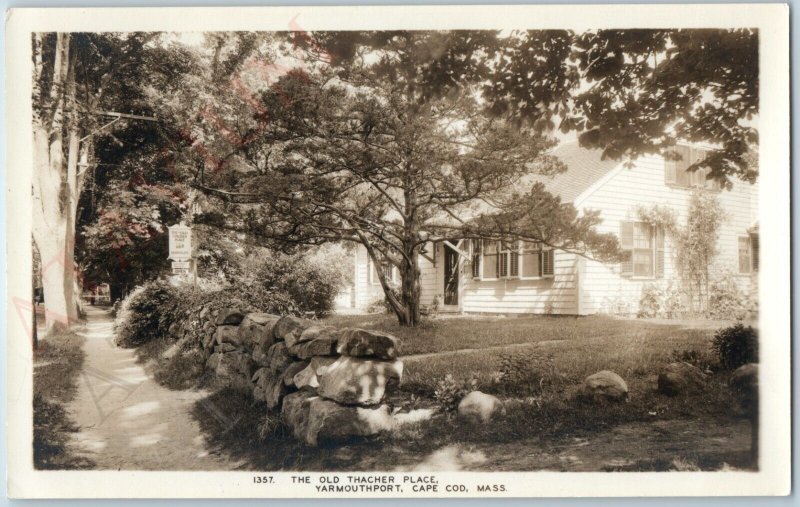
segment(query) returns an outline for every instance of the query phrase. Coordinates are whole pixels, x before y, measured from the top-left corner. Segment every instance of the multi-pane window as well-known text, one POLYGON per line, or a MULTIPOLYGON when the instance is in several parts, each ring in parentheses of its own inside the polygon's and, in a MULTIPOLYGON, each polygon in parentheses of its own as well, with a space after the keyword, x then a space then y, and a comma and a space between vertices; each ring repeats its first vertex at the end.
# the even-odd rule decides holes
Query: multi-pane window
MULTIPOLYGON (((391 283, 398 283, 400 278, 398 268, 388 262, 383 262, 381 265, 383 271, 387 278, 387 281, 391 283)), ((375 264, 370 258, 369 265, 369 271, 368 275, 369 283, 373 285, 380 285, 380 278, 375 264)))
POLYGON ((620 243, 623 254, 623 260, 621 264, 621 275, 648 278, 662 278, 664 274, 664 240, 663 231, 644 222, 621 222, 620 243))
POLYGON ((532 279, 553 276, 554 268, 554 251, 550 249, 543 249, 539 243, 494 241, 472 241, 472 278, 488 280, 503 278, 522 279, 532 279))
POLYGON ((666 160, 665 165, 665 182, 670 185, 684 188, 701 187, 717 190, 720 189, 719 181, 715 179, 707 179, 710 168, 702 168, 691 171, 687 170, 690 166, 704 159, 706 155, 705 150, 682 145, 674 147, 673 151, 681 157, 680 160, 666 160))
POLYGON ((759 256, 758 253, 758 235, 749 235, 747 236, 742 236, 738 238, 738 254, 739 274, 750 274, 758 271, 759 256))

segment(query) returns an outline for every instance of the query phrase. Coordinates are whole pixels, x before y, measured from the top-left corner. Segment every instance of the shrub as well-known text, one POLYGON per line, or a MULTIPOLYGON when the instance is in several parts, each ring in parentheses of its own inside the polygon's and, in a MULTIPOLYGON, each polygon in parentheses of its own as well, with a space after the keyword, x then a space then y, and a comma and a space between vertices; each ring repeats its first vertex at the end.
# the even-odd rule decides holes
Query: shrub
POLYGON ((153 281, 136 288, 121 304, 115 322, 118 344, 127 347, 136 347, 153 340, 167 336, 173 324, 183 325, 193 312, 203 306, 213 311, 235 306, 245 312, 264 312, 280 315, 299 314, 298 306, 288 295, 265 288, 261 283, 242 283, 220 289, 211 289, 189 285, 175 286, 163 281, 153 281))
POLYGON ((746 293, 742 291, 736 281, 735 277, 732 273, 726 272, 716 276, 711 282, 709 288, 708 313, 710 318, 719 319, 741 320, 745 318, 749 315, 755 314, 757 310, 757 302, 746 293))
POLYGON ((443 412, 452 412, 456 410, 460 402, 468 393, 477 389, 478 381, 475 376, 469 380, 462 382, 457 382, 451 374, 447 374, 445 377, 437 381, 434 393, 434 399, 440 407, 443 412))
POLYGON ((543 356, 532 350, 501 355, 500 370, 496 384, 500 391, 507 394, 528 395, 541 393, 545 385, 551 385, 557 380, 558 375, 552 355, 543 356))
POLYGON ((277 254, 270 257, 257 272, 255 284, 272 293, 284 293, 292 299, 301 312, 313 312, 318 316, 330 312, 334 307, 336 297, 345 282, 340 263, 328 262, 322 262, 318 259, 309 259, 304 255, 300 254, 294 255, 277 254))
POLYGON ((162 281, 156 281, 147 283, 133 290, 121 305, 115 321, 115 331, 117 335, 117 343, 123 346, 132 347, 140 345, 166 334, 169 325, 162 327, 166 320, 163 316, 169 313, 169 310, 174 309, 176 298, 172 286, 162 281))
POLYGON ((733 370, 745 364, 753 362, 758 362, 758 336, 756 331, 751 327, 744 327, 741 323, 718 330, 715 334, 712 344, 712 351, 718 356, 721 366, 726 369, 733 370))
POLYGON ((649 284, 644 286, 640 299, 637 317, 642 318, 652 318, 656 317, 667 318, 675 318, 685 313, 686 309, 684 302, 684 292, 670 283, 666 286, 662 286, 655 284, 649 284))

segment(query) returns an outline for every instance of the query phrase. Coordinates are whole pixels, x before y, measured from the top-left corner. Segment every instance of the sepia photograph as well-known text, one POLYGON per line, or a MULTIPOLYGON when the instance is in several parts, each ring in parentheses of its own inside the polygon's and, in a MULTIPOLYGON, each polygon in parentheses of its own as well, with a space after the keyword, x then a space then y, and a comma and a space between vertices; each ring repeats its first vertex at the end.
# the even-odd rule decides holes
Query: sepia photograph
MULTIPOLYGON (((781 388, 787 393, 789 336, 765 332, 762 263, 788 270, 788 239, 759 233, 771 219, 759 204, 776 196, 775 180, 788 177, 788 154, 765 143, 764 87, 789 84, 763 82, 764 25, 642 26, 521 26, 408 28, 381 23, 321 29, 296 14, 280 21, 281 29, 139 29, 37 29, 24 32, 25 87, 30 115, 11 150, 25 151, 24 180, 14 192, 28 193, 30 206, 9 212, 9 228, 26 213, 19 247, 28 287, 9 288, 8 313, 19 351, 8 360, 27 363, 25 393, 9 412, 25 412, 26 458, 32 472, 240 472, 258 496, 274 496, 278 485, 294 496, 505 496, 522 484, 503 473, 593 472, 634 481, 641 477, 759 476, 771 455, 765 452, 764 420, 789 421, 790 410, 764 412, 764 369, 786 374, 781 388), (764 340, 770 340, 774 362, 762 367, 764 340), (476 479, 447 479, 449 472, 479 473, 476 479)), ((789 300, 778 284, 771 297, 789 300)), ((768 444, 789 451, 789 439, 768 444)))

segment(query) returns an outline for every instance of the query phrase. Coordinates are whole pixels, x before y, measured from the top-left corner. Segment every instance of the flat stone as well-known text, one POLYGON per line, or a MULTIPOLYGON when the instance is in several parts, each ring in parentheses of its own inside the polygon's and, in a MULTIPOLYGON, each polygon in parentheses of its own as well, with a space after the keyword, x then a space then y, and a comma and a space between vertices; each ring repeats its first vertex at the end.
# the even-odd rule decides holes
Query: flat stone
POLYGON ((356 357, 373 357, 383 359, 395 359, 399 354, 400 341, 395 337, 388 334, 356 328, 348 328, 340 330, 336 351, 338 354, 356 357))
POLYGON ((293 363, 287 367, 282 376, 284 383, 287 387, 295 387, 294 380, 294 376, 309 366, 309 361, 299 361, 293 363))
POLYGON ((273 334, 275 339, 285 341, 288 347, 292 347, 297 342, 298 342, 303 332, 308 328, 314 326, 313 322, 293 316, 285 316, 280 318, 273 328, 273 334))
POLYGON ((238 326, 230 325, 224 325, 222 326, 218 326, 216 330, 215 339, 217 344, 228 343, 235 344, 238 348, 241 344, 238 338, 238 326))
POLYGON ((295 345, 288 350, 293 355, 301 359, 308 359, 315 356, 330 356, 335 354, 337 342, 337 338, 334 336, 321 336, 310 341, 295 344, 295 345))
POLYGON ((244 314, 238 309, 234 308, 227 308, 220 311, 217 317, 215 322, 217 326, 228 325, 239 325, 244 318, 244 314))
POLYGON ((342 356, 327 367, 324 374, 318 376, 319 380, 318 392, 323 397, 345 404, 374 405, 381 402, 387 390, 392 389, 398 386, 402 376, 403 364, 400 360, 392 362, 361 359, 342 356))
POLYGON ((281 317, 265 313, 250 313, 245 316, 238 328, 238 338, 240 343, 246 348, 251 351, 261 347, 265 352, 274 342, 273 327, 281 317))
POLYGON ((272 345, 267 352, 266 363, 266 367, 270 369, 273 373, 278 374, 284 372, 293 361, 288 352, 288 349, 285 342, 279 342, 272 345))
POLYGON ((222 352, 220 353, 231 352, 237 350, 238 350, 236 346, 230 343, 223 343, 216 346, 215 349, 216 352, 222 352))
POLYGON ((293 384, 299 389, 305 387, 315 388, 319 386, 318 377, 322 375, 327 371, 327 367, 334 363, 339 358, 333 357, 327 357, 317 356, 312 358, 308 366, 296 374, 293 379, 293 384))

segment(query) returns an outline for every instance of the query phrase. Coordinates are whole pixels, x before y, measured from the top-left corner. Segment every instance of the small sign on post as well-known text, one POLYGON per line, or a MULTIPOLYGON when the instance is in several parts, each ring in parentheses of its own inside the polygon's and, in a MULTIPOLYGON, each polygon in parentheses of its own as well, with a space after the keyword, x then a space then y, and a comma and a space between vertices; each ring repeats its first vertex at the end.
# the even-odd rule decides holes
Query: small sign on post
POLYGON ((169 227, 169 259, 177 261, 186 261, 192 257, 192 229, 186 225, 180 224, 169 227))
POLYGON ((191 279, 192 283, 196 283, 196 273, 195 264, 193 260, 192 241, 192 228, 182 223, 168 228, 169 232, 169 253, 168 257, 172 261, 172 271, 173 275, 183 276, 191 279))

